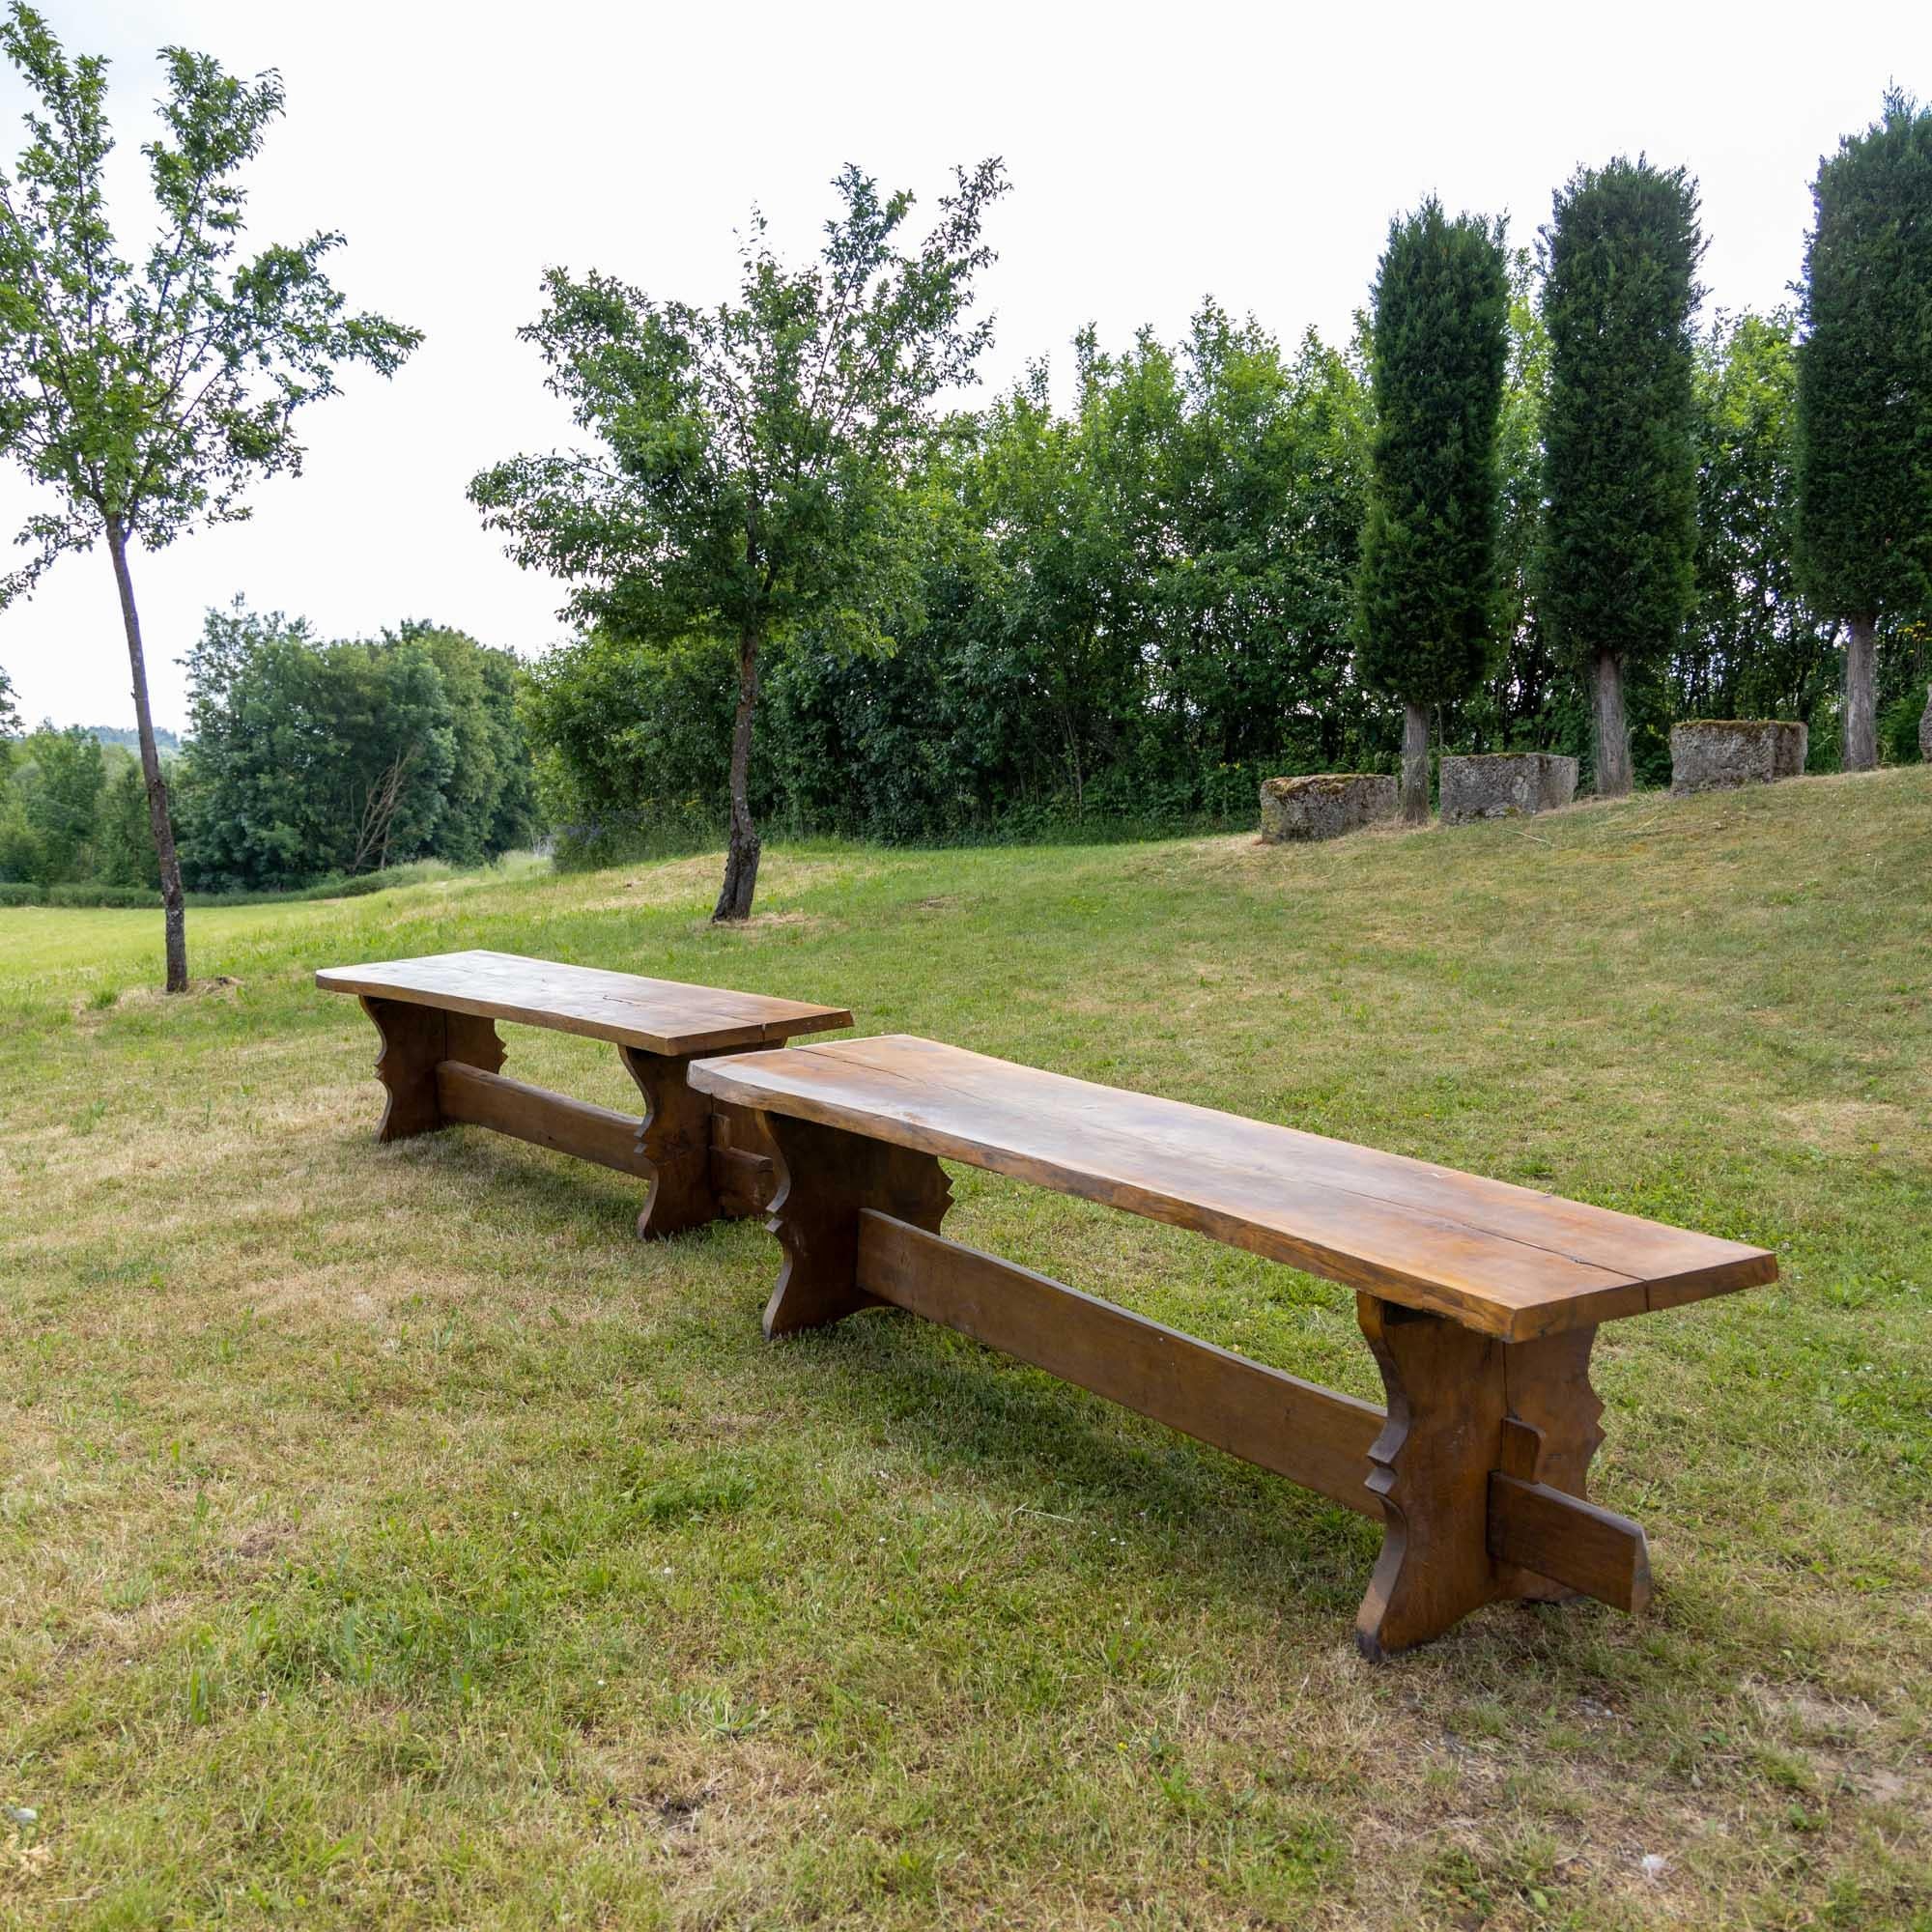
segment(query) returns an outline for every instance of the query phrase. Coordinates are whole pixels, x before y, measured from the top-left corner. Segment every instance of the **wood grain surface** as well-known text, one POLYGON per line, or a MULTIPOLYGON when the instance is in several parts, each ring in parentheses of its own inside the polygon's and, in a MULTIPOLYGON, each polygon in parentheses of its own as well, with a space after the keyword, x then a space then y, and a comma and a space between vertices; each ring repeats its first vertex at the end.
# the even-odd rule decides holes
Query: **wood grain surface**
POLYGON ((1406 1305, 1438 1312, 1480 1331, 1516 1342, 1761 1284, 1776 1278, 1776 1259, 1766 1251, 1275 1124, 1055 1074, 926 1039, 893 1036, 739 1054, 691 1065, 691 1084, 722 1099, 922 1151, 1167 1221, 1406 1305))
POLYGON ((671 1056, 774 1043, 796 1035, 846 1028, 853 1018, 846 1009, 484 951, 471 951, 319 970, 315 980, 319 988, 572 1033, 671 1056))

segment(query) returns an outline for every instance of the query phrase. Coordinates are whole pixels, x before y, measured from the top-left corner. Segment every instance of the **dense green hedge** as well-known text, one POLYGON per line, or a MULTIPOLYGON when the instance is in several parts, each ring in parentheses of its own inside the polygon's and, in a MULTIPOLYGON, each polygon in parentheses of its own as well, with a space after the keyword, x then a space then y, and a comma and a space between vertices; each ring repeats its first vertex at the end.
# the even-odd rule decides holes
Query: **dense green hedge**
MULTIPOLYGON (((188 894, 185 902, 193 908, 221 908, 358 896, 451 875, 452 868, 440 862, 427 861, 354 876, 327 875, 288 893, 188 894)), ((150 888, 106 886, 84 883, 58 884, 48 887, 28 883, 0 881, 0 907, 40 906, 104 909, 158 909, 159 893, 150 888)))
POLYGON ((130 909, 145 909, 158 907, 159 895, 156 890, 140 887, 105 885, 83 882, 54 884, 44 889, 44 903, 58 907, 130 909))

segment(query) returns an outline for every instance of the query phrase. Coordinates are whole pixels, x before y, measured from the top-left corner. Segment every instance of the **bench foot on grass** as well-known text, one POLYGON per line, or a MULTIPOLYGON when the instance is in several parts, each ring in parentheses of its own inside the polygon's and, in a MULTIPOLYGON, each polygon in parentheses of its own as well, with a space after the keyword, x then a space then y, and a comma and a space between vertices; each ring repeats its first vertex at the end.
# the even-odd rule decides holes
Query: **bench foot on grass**
POLYGON ((383 1037, 376 1071, 387 1097, 377 1139, 386 1143, 458 1124, 476 1124, 637 1176, 650 1183, 647 1201, 636 1223, 639 1237, 656 1238, 728 1217, 757 1214, 770 1191, 773 1162, 751 1115, 693 1090, 686 1079, 693 1056, 664 1056, 623 1045, 617 1051, 645 1101, 642 1120, 500 1076, 507 1052, 490 1018, 416 1004, 364 996, 360 1002, 383 1037))
POLYGON ((935 1236, 951 1204, 951 1184, 936 1157, 804 1120, 772 1114, 757 1117, 777 1152, 777 1185, 770 1202, 767 1226, 780 1241, 783 1258, 779 1278, 762 1319, 768 1339, 835 1321, 861 1309, 879 1305, 879 1298, 857 1286, 862 1209, 875 1209, 935 1236))
POLYGON ((656 1238, 701 1226, 720 1218, 746 1218, 763 1213, 772 1189, 775 1165, 771 1146, 753 1114, 695 1091, 687 1078, 695 1056, 665 1056, 622 1046, 619 1054, 643 1097, 644 1112, 636 1136, 636 1153, 652 1185, 649 1198, 636 1224, 639 1238, 656 1238))
MULTIPOLYGON (((643 1097, 644 1113, 636 1134, 636 1150, 650 1178, 650 1194, 636 1225, 639 1238, 657 1238, 704 1225, 730 1211, 722 1202, 713 1175, 714 1116, 718 1105, 689 1086, 687 1077, 692 1056, 663 1056, 621 1045, 619 1055, 643 1097)), ((739 1205, 736 1212, 753 1211, 749 1206, 739 1205)))
POLYGON ((1596 1330, 1586 1327, 1513 1344, 1362 1292, 1357 1297, 1359 1321, 1384 1378, 1388 1421, 1368 1454, 1374 1467, 1366 1485, 1381 1503, 1385 1525, 1383 1548, 1356 1620, 1356 1638, 1364 1657, 1378 1662, 1438 1635, 1474 1608, 1500 1598, 1561 1603, 1588 1593, 1632 1611, 1642 1608, 1650 1590, 1641 1530, 1583 1500, 1589 1464, 1602 1440, 1602 1404, 1588 1380, 1588 1360, 1596 1330), (1532 1567, 1540 1555, 1562 1573, 1560 1580, 1532 1567))
POLYGON ((1369 1451, 1373 1469, 1366 1486, 1380 1501, 1385 1523, 1383 1546, 1355 1624, 1357 1645, 1375 1662, 1437 1635, 1496 1595, 1494 1569, 1487 1545, 1488 1479, 1498 1453, 1503 1416, 1500 1345, 1493 1336, 1361 1293, 1357 1297, 1360 1324, 1381 1371, 1387 1396, 1387 1423, 1369 1451))

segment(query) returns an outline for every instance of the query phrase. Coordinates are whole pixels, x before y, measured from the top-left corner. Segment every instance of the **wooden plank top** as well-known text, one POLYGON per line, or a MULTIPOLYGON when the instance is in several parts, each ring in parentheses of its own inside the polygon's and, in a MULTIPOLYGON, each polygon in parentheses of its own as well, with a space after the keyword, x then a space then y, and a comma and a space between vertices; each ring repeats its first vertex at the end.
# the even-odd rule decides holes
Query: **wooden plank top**
POLYGON ((319 970, 315 983, 326 990, 382 998, 582 1035, 669 1057, 763 1045, 798 1035, 852 1026, 849 1010, 489 951, 470 951, 319 970))
POLYGON ((690 1084, 731 1102, 851 1130, 1174 1223, 1397 1302, 1446 1315, 1468 1326, 1515 1341, 1675 1305, 1776 1280, 1776 1261, 1769 1252, 1280 1125, 1063 1076, 922 1038, 902 1036, 852 1039, 697 1063, 690 1084))

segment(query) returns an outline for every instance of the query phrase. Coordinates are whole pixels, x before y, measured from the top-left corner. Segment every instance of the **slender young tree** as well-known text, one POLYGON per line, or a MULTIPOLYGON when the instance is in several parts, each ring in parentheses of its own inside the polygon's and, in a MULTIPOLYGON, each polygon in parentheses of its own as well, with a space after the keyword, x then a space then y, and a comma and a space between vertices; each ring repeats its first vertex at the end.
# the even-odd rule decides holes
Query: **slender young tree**
POLYGON ((20 722, 12 682, 4 668, 0 668, 0 741, 18 735, 20 728, 20 722))
POLYGON ((1433 196, 1414 214, 1393 221, 1375 288, 1371 363, 1375 412, 1372 490, 1359 583, 1359 669, 1364 682, 1401 698, 1405 712, 1401 813, 1408 824, 1426 823, 1429 815, 1429 717, 1432 706, 1461 700, 1480 682, 1492 658, 1498 615, 1498 542, 1501 521, 1498 424, 1508 353, 1509 284, 1500 225, 1467 214, 1450 221, 1433 196))
POLYGON ((1895 91, 1886 95, 1881 120, 1822 161, 1814 185, 1815 222, 1807 241, 1797 387, 1797 560, 1801 583, 1815 606, 1841 620, 1847 632, 1841 760, 1845 770, 1868 770, 1876 763, 1875 637, 1882 615, 1914 613, 1932 605, 1932 112, 1895 91))
POLYGON ((1674 650, 1694 603, 1698 480, 1691 315, 1703 294, 1695 279, 1702 251, 1696 185, 1684 169, 1660 170, 1641 156, 1579 170, 1555 197, 1553 222, 1541 233, 1551 364, 1545 434, 1546 534, 1540 570, 1542 614, 1554 641, 1589 681, 1594 711, 1596 788, 1600 796, 1627 796, 1633 781, 1623 685, 1629 667, 1662 668, 1674 650))
POLYGON ((158 861, 165 919, 167 990, 188 987, 183 893, 165 783, 156 745, 129 553, 159 548, 199 526, 247 517, 242 494, 252 479, 301 467, 291 420, 298 408, 334 393, 337 365, 359 360, 390 375, 421 338, 377 315, 350 315, 321 266, 343 237, 327 232, 239 261, 245 199, 239 178, 284 104, 280 77, 234 78, 209 56, 166 47, 159 134, 144 148, 160 228, 138 269, 119 255, 106 212, 103 171, 113 145, 106 116, 106 60, 68 55, 36 11, 16 0, 0 25, 0 45, 38 97, 14 181, 0 175, 0 447, 53 496, 55 507, 29 519, 18 539, 34 555, 0 582, 0 606, 28 593, 53 560, 104 539, 115 576, 128 648, 150 823, 158 861))
POLYGON ((756 213, 741 249, 740 297, 709 310, 654 298, 607 275, 547 271, 545 313, 521 334, 543 353, 550 387, 604 444, 602 455, 520 456, 475 477, 469 494, 520 565, 548 569, 575 582, 567 614, 640 642, 668 642, 696 634, 724 635, 736 647, 737 696, 729 763, 730 833, 717 921, 749 917, 761 850, 748 793, 754 718, 767 650, 805 631, 850 650, 887 649, 886 613, 910 593, 913 545, 899 540, 905 480, 932 430, 931 401, 943 390, 971 381, 992 322, 970 322, 977 273, 994 258, 980 237, 986 210, 1007 185, 1001 162, 991 158, 958 179, 927 239, 908 249, 898 234, 914 203, 903 190, 882 198, 873 180, 850 166, 835 182, 843 211, 828 223, 819 262, 789 270, 773 255, 756 213))

